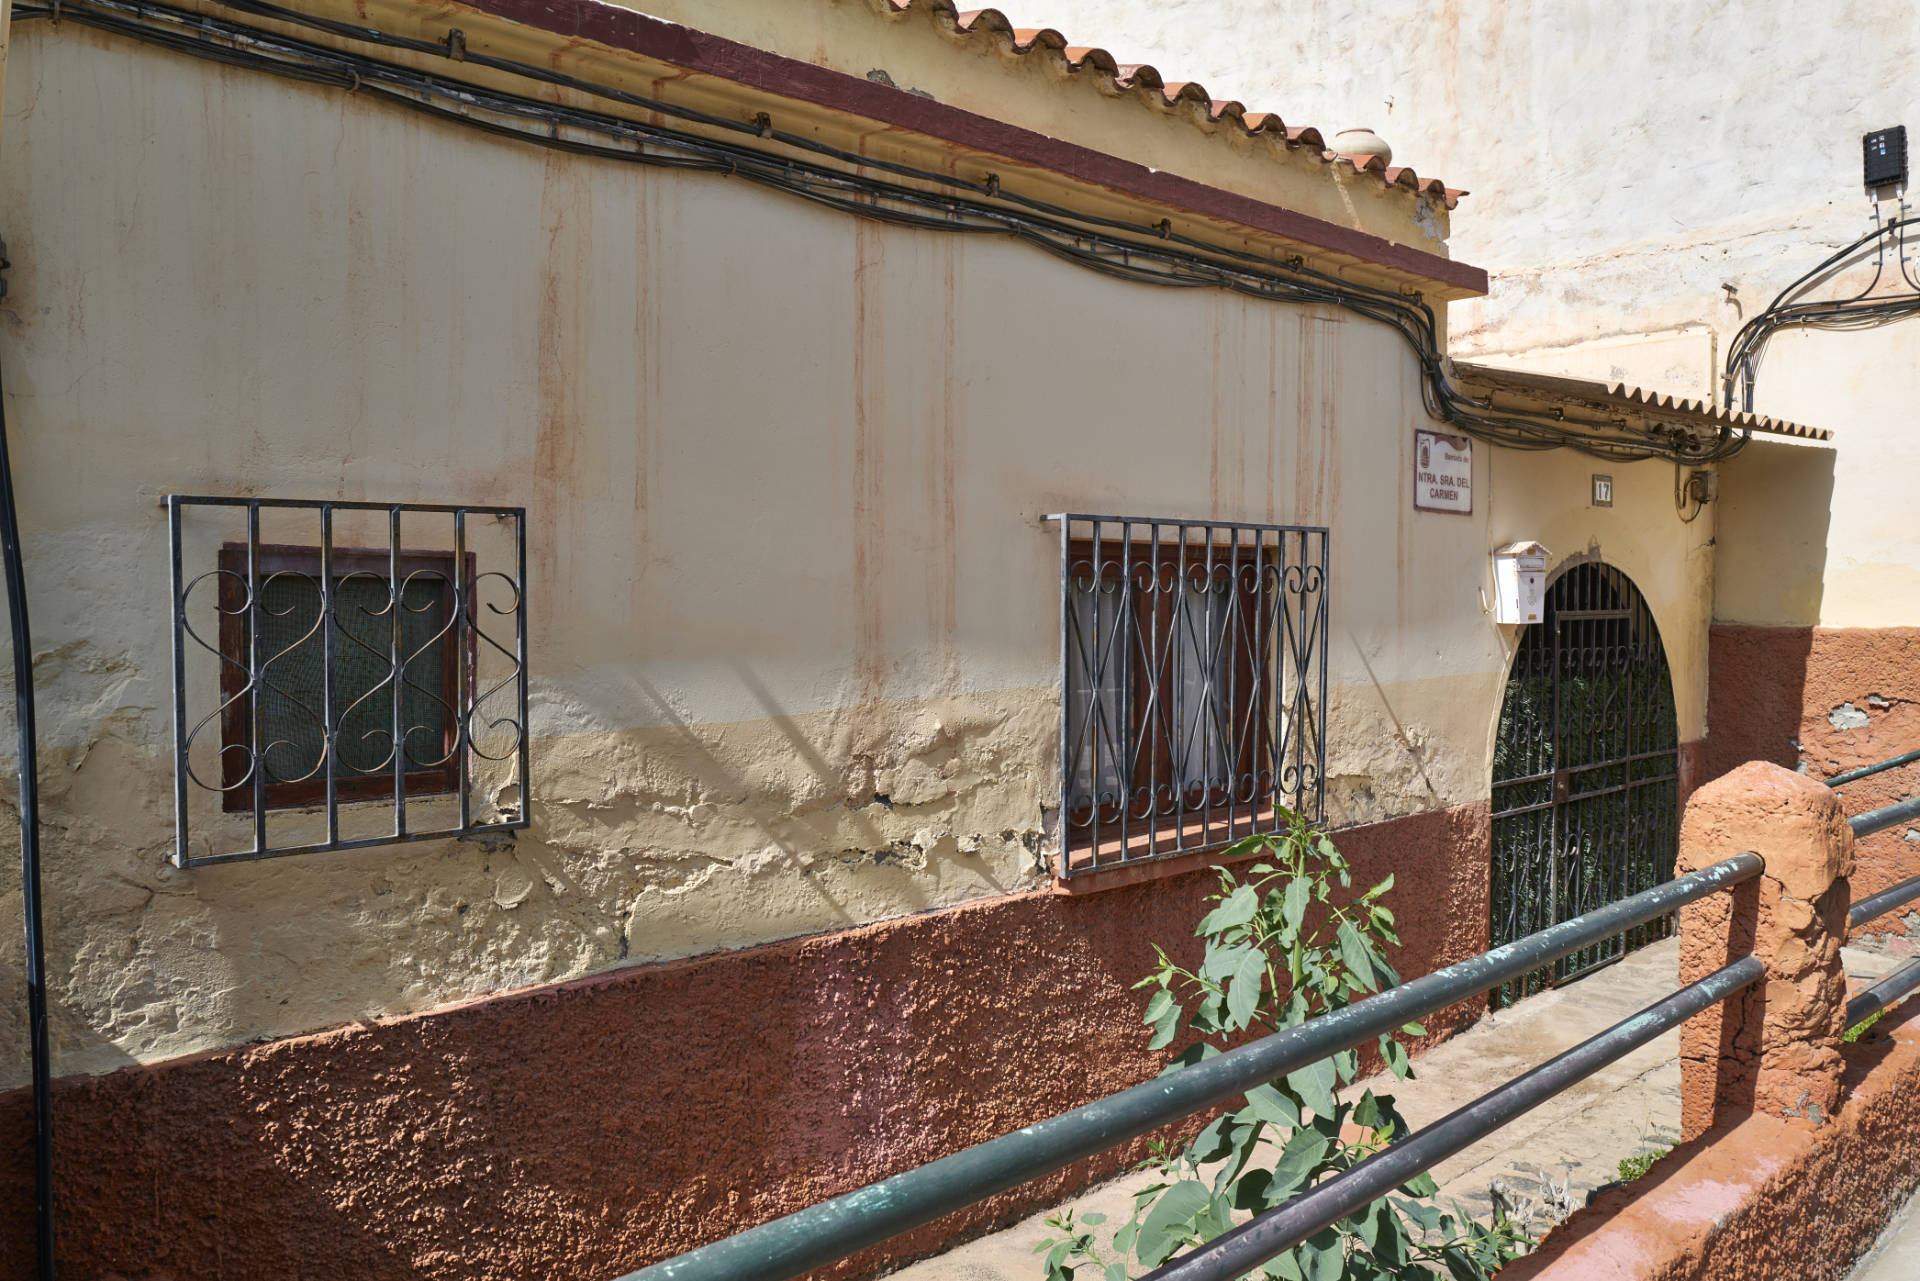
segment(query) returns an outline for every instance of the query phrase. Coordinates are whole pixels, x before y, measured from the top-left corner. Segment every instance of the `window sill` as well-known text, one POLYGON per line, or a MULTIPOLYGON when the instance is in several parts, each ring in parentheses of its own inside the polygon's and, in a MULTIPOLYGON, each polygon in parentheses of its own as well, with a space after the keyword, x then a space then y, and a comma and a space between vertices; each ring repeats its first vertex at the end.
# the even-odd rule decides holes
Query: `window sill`
MULTIPOLYGON (((1216 838, 1188 851, 1130 862, 1118 861, 1124 852, 1118 840, 1102 841, 1099 850, 1104 865, 1064 877, 1056 869, 1051 876, 1053 893, 1066 896, 1078 896, 1181 876, 1219 862, 1224 851, 1237 842, 1272 828, 1275 812, 1270 809, 1250 818, 1243 818, 1216 838)), ((1128 839, 1126 849, 1144 852, 1150 847, 1146 834, 1128 839)), ((1194 819, 1187 830, 1192 839, 1206 834, 1202 820, 1194 819)), ((1162 841, 1170 840, 1170 833, 1164 828, 1160 834, 1162 841)), ((1081 850, 1077 857, 1086 857, 1089 851, 1081 850)))

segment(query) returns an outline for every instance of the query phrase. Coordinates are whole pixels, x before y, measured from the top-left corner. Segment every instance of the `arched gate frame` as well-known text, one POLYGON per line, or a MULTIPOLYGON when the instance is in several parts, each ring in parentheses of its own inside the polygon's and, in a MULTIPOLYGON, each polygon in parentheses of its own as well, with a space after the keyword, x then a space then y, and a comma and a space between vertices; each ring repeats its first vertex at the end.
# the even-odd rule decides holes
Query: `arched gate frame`
MULTIPOLYGON (((1658 884, 1672 876, 1678 837, 1678 729, 1670 669, 1650 610, 1636 586, 1618 569, 1596 561, 1569 566, 1548 588, 1542 622, 1527 626, 1516 653, 1504 696, 1492 759, 1492 945, 1500 945, 1658 884)), ((1616 959, 1669 933, 1670 922, 1663 919, 1635 928, 1493 992, 1493 1003, 1500 1006, 1616 959)))

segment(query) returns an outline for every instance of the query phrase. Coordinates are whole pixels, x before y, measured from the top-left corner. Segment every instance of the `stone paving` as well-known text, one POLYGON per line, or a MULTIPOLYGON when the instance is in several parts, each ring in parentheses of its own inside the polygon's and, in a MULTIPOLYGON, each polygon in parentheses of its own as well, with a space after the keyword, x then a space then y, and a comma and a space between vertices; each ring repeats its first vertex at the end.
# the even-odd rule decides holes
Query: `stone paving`
POLYGON ((1908 1201, 1870 1252, 1858 1262, 1847 1281, 1911 1281, 1920 1275, 1920 1212, 1920 1194, 1908 1201))
MULTIPOLYGON (((1443 1204, 1454 1200, 1479 1217, 1491 1214, 1493 1189, 1533 1223, 1536 1233, 1585 1202, 1592 1190, 1617 1178, 1621 1161, 1639 1154, 1663 1152, 1677 1137, 1680 1115, 1677 1029, 1620 1060, 1436 1168, 1443 1204)), ((1410 1083, 1379 1077, 1364 1084, 1392 1096, 1411 1125, 1421 1127, 1662 998, 1676 989, 1677 940, 1668 939, 1575 982, 1482 1018, 1474 1027, 1420 1057, 1410 1083)), ((1037 1281, 1043 1274, 1033 1249, 1054 1233, 1044 1223, 1049 1211, 891 1274, 899 1281, 1037 1281)), ((1151 1179, 1130 1173, 1100 1185, 1067 1203, 1078 1214, 1105 1213, 1101 1248, 1109 1258, 1110 1233, 1130 1217, 1133 1193, 1151 1179)), ((1843 952, 1850 978, 1874 978, 1901 963, 1895 957, 1848 950, 1843 952)), ((1856 1281, 1920 1277, 1912 1267, 1883 1276, 1862 1273, 1856 1281)), ((1920 1227, 1915 1226, 1912 1247, 1920 1258, 1920 1227)))

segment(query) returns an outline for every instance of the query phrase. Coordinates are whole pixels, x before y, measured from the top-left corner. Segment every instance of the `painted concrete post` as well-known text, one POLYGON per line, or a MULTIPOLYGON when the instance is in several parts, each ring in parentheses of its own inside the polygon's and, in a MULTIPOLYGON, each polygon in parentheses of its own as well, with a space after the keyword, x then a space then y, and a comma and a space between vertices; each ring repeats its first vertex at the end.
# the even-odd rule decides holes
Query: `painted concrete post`
POLYGON ((1759 854, 1767 864, 1761 877, 1680 910, 1681 982, 1692 982, 1751 951, 1766 965, 1766 980, 1684 1024, 1682 1032, 1682 1132, 1690 1140, 1712 1126, 1755 1111, 1817 1123, 1832 1116, 1840 1099, 1842 1062, 1839 1050, 1847 992, 1839 953, 1847 928, 1854 841, 1840 799, 1831 789, 1777 765, 1752 761, 1697 790, 1685 806, 1678 871, 1689 872, 1745 851, 1759 854))

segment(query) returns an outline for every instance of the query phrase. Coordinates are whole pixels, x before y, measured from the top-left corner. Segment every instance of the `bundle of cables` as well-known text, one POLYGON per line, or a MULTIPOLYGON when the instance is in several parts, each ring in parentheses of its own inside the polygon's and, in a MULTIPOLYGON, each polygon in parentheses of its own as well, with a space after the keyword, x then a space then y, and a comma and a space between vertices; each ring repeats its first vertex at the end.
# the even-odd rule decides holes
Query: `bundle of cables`
POLYGON ((1345 280, 1307 266, 1303 260, 1235 250, 1181 234, 1167 221, 1139 222, 1096 216, 1022 194, 989 175, 976 180, 848 152, 812 138, 776 129, 766 115, 749 124, 529 64, 468 50, 463 39, 436 42, 303 14, 260 0, 219 0, 223 9, 360 45, 441 57, 549 85, 705 132, 542 100, 218 16, 147 0, 65 0, 57 5, 20 4, 14 18, 58 18, 117 33, 184 53, 379 97, 403 107, 523 143, 627 163, 701 171, 739 178, 866 219, 948 233, 1013 237, 1090 270, 1161 287, 1222 289, 1266 300, 1337 307, 1395 329, 1417 359, 1425 411, 1459 433, 1519 449, 1570 448, 1616 461, 1660 457, 1697 465, 1729 457, 1745 444, 1748 433, 1731 425, 1641 433, 1573 423, 1546 413, 1496 409, 1450 381, 1433 311, 1421 298, 1345 280))

